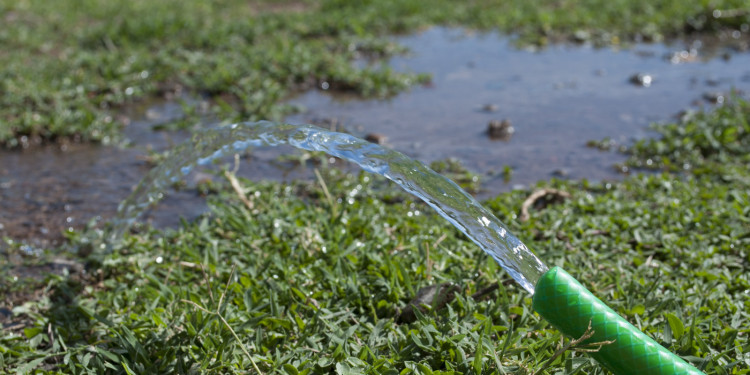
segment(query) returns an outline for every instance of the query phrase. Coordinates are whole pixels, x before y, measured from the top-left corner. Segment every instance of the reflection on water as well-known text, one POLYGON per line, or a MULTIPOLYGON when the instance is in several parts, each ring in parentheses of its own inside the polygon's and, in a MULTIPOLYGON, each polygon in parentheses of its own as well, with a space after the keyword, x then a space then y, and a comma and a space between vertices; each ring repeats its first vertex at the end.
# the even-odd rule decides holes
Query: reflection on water
POLYGON ((309 111, 286 119, 292 122, 306 122, 320 118, 335 118, 359 135, 371 132, 384 134, 393 148, 424 161, 453 157, 459 158, 469 169, 479 172, 502 171, 505 165, 513 167, 513 180, 506 185, 501 175, 484 178, 490 194, 509 189, 515 184, 529 184, 560 173, 574 179, 587 178, 595 180, 620 178, 611 166, 623 157, 614 153, 604 153, 584 147, 587 141, 608 137, 624 145, 632 139, 648 136, 647 124, 657 121, 665 121, 697 100, 706 105, 702 98, 734 88, 750 92, 750 53, 730 54, 728 60, 720 57, 725 49, 708 50, 694 46, 636 45, 628 50, 599 49, 576 46, 553 46, 537 52, 516 49, 509 39, 493 34, 466 34, 460 30, 435 28, 417 35, 398 39, 412 50, 410 56, 393 58, 388 64, 397 70, 433 73, 433 83, 385 101, 363 101, 319 91, 304 93, 292 101, 305 107, 309 111), (507 119, 515 130, 508 142, 494 141, 485 134, 490 121, 507 119), (631 83, 631 77, 639 74, 649 75, 653 80, 649 88, 631 83))
MULTIPOLYGON (((484 196, 559 174, 568 178, 619 179, 611 165, 622 160, 620 155, 585 148, 586 141, 608 137, 620 143, 649 135, 646 125, 653 121, 665 121, 680 110, 714 101, 718 94, 734 88, 750 92, 750 53, 731 53, 722 58, 725 51, 718 47, 709 59, 705 47, 690 51, 690 46, 638 45, 624 51, 557 45, 538 52, 515 49, 509 39, 492 34, 466 34, 460 30, 435 28, 419 34, 397 39, 411 48, 409 56, 394 58, 387 64, 395 69, 433 73, 433 83, 387 100, 358 100, 321 91, 303 93, 290 101, 308 108, 306 112, 287 118, 291 122, 301 123, 323 118, 335 119, 355 135, 382 134, 390 147, 425 162, 450 157, 458 158, 470 169, 484 174, 484 196), (488 122, 507 119, 514 129, 507 141, 490 139, 486 134, 488 122), (654 80, 649 87, 634 85, 630 78, 638 74, 649 74, 654 80), (510 183, 503 182, 502 171, 506 165, 514 168, 510 183)), ((143 159, 149 144, 158 151, 181 141, 185 135, 150 131, 152 125, 180 115, 180 105, 171 102, 136 111, 125 131, 136 147, 129 149, 87 145, 72 145, 64 153, 53 147, 22 151, 0 151, 0 236, 31 240, 41 247, 61 238, 59 234, 68 227, 79 228, 96 214, 108 218, 150 167, 143 159)), ((202 211, 202 199, 190 190, 171 197, 151 212, 152 223, 174 225, 180 213, 189 218, 202 211)), ((259 149, 242 162, 241 175, 252 178, 289 178, 305 174, 287 175, 272 165, 279 152, 275 149, 259 149)))

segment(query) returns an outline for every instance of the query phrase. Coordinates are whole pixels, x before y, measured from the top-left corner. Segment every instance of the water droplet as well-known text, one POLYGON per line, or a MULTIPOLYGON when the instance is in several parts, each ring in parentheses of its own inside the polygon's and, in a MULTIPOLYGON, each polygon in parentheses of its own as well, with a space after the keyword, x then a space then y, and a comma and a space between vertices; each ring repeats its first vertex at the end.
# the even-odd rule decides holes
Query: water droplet
POLYGON ((29 255, 35 255, 35 249, 29 245, 22 245, 19 250, 20 250, 26 254, 29 255))
POLYGON ((155 261, 157 261, 155 262, 159 264, 163 263, 163 258, 162 256, 158 256, 155 261))
POLYGON ((506 234, 507 234, 505 228, 500 228, 498 231, 498 233, 501 238, 505 238, 506 234))

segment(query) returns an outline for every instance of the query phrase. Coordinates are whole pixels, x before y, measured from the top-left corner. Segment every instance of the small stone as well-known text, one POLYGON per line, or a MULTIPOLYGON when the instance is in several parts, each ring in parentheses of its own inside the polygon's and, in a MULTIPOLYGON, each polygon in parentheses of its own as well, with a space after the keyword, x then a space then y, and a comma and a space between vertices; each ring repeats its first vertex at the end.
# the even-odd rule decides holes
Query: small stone
POLYGON ((495 112, 499 110, 499 106, 495 104, 489 103, 482 105, 482 111, 487 112, 495 112))
POLYGON ((723 104, 725 100, 725 94, 721 92, 708 92, 703 94, 703 99, 710 103, 715 104, 723 104))
POLYGON ((653 76, 649 74, 639 73, 635 74, 630 77, 630 82, 635 85, 643 87, 650 87, 653 82, 653 76))
POLYGON ((386 143, 387 142, 387 138, 385 135, 377 133, 370 133, 365 136, 365 140, 375 144, 382 145, 386 143))
POLYGON ((553 176, 560 177, 567 177, 570 173, 570 171, 568 169, 564 168, 559 168, 561 169, 557 169, 552 172, 553 176))
POLYGON ((506 119, 500 121, 496 120, 491 120, 488 124, 487 133, 491 139, 496 140, 501 140, 508 141, 511 137, 515 130, 510 121, 506 119))

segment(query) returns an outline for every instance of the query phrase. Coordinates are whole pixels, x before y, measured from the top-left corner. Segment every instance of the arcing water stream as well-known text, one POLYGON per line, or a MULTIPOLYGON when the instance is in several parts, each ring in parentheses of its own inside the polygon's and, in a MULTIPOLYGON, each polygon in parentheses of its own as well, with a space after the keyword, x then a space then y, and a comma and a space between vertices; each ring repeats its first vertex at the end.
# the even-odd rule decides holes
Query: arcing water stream
POLYGON ((309 151, 323 151, 333 156, 356 163, 366 171, 384 176, 424 201, 455 226, 492 257, 525 289, 533 294, 536 282, 548 269, 522 242, 507 230, 502 222, 457 185, 419 162, 400 153, 346 134, 329 131, 310 125, 298 125, 278 124, 266 121, 253 123, 241 123, 195 133, 190 140, 175 148, 161 164, 149 172, 129 197, 120 204, 108 242, 112 246, 116 246, 121 236, 148 207, 160 199, 171 184, 187 175, 196 165, 204 165, 216 159, 229 154, 243 151, 252 146, 272 146, 287 144, 309 151))

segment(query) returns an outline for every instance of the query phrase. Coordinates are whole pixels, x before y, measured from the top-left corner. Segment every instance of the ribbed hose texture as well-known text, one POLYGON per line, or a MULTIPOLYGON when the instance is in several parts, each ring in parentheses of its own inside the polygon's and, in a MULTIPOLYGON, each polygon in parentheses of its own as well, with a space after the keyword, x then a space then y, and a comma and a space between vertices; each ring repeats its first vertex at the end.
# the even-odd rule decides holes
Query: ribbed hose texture
POLYGON ((703 375, 703 373, 660 345, 624 319, 591 293, 569 274, 558 266, 547 271, 537 283, 533 300, 533 308, 550 323, 567 336, 575 338, 581 337, 587 329, 590 321, 595 334, 583 343, 614 341, 614 343, 602 346, 598 352, 590 353, 593 358, 617 375, 633 375, 668 374, 703 375))

